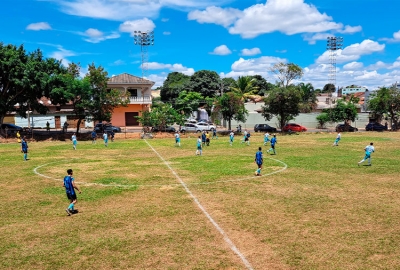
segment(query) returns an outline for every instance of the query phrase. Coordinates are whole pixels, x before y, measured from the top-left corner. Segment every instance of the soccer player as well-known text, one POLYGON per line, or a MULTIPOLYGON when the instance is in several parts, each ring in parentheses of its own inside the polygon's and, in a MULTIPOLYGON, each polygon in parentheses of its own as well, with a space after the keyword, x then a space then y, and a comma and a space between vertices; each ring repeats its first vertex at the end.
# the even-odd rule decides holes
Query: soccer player
POLYGON ((218 139, 217 132, 216 128, 212 130, 214 131, 213 132, 212 139, 216 138, 217 139, 218 139))
POLYGON ((247 130, 246 128, 243 134, 244 137, 243 138, 241 142, 242 143, 247 142, 248 139, 247 134, 247 130))
POLYGON ((24 155, 24 161, 27 161, 28 160, 27 156, 28 152, 28 144, 26 140, 26 136, 25 135, 22 139, 21 144, 21 151, 24 155))
POLYGON ((95 144, 95 142, 96 144, 97 134, 95 130, 93 130, 91 134, 92 140, 92 144, 95 144))
POLYGON ((369 146, 368 144, 364 149, 365 151, 365 156, 359 163, 358 161, 358 166, 366 160, 368 159, 368 164, 369 166, 373 165, 371 163, 371 155, 374 151, 374 147, 372 141, 369 146))
POLYGON ((114 142, 114 138, 115 134, 113 130, 111 130, 110 133, 111 141, 114 142))
POLYGON ((264 146, 268 144, 267 143, 270 141, 269 138, 270 134, 267 132, 264 134, 264 146))
POLYGON ((108 145, 108 136, 106 132, 107 131, 104 131, 103 136, 104 143, 107 148, 108 145))
POLYGON ((274 134, 270 141, 271 147, 267 152, 268 153, 271 151, 273 151, 273 154, 276 155, 275 144, 277 143, 276 134, 274 134))
POLYGON ((202 143, 201 136, 198 136, 197 145, 196 155, 202 155, 202 143))
POLYGON ((247 145, 250 145, 250 136, 251 136, 250 132, 247 132, 246 138, 245 141, 247 141, 247 145))
POLYGON ((210 135, 208 131, 206 133, 206 145, 209 146, 210 144, 210 135))
POLYGON ((337 136, 332 146, 338 146, 338 142, 340 141, 341 137, 341 135, 339 131, 337 135, 337 136))
POLYGON ((206 135, 205 131, 203 131, 201 137, 202 145, 205 146, 206 142, 206 135))
POLYGON ((255 173, 256 176, 261 176, 261 171, 263 162, 263 158, 262 149, 260 146, 257 153, 256 151, 255 160, 256 165, 257 163, 258 168, 255 173))
POLYGON ((180 148, 181 145, 180 144, 180 135, 178 131, 176 131, 174 137, 175 135, 175 147, 177 144, 180 148))
POLYGON ((230 133, 230 145, 232 146, 234 139, 234 133, 232 130, 230 133))
POLYGON ((64 177, 64 180, 63 187, 65 187, 67 197, 70 201, 70 204, 66 210, 66 211, 68 215, 69 216, 74 213, 76 213, 76 209, 75 211, 74 206, 75 205, 77 201, 77 197, 75 192, 75 188, 80 194, 81 192, 81 191, 76 185, 72 176, 73 175, 73 171, 72 169, 68 169, 67 171, 68 175, 64 177))
POLYGON ((73 149, 76 150, 77 140, 77 138, 75 133, 74 132, 71 138, 73 146, 73 149))

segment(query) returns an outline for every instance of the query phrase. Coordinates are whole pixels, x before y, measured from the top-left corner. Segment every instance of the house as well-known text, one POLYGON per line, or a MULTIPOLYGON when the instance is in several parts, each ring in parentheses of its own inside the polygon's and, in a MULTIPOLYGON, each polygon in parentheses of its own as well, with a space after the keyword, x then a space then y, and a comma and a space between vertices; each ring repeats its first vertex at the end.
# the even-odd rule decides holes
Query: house
POLYGON ((352 85, 350 86, 346 86, 346 87, 339 90, 339 92, 342 94, 338 96, 345 95, 349 95, 361 92, 363 93, 369 90, 365 87, 352 85))
POLYGON ((115 108, 112 117, 111 122, 116 126, 139 126, 139 123, 136 117, 141 115, 141 112, 145 111, 149 111, 152 103, 152 92, 151 88, 156 83, 127 73, 124 73, 119 75, 111 77, 108 81, 107 86, 111 89, 115 89, 119 90, 125 94, 128 94, 129 98, 129 102, 127 107, 121 106, 115 108))

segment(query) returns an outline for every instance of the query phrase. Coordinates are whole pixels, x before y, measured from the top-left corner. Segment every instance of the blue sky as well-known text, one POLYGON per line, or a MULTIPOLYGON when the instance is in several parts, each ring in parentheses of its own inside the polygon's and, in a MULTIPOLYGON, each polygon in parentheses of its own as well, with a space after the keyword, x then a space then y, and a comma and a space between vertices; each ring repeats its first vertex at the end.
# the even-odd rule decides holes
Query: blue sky
POLYGON ((277 80, 269 70, 274 63, 282 61, 296 63, 304 69, 303 82, 310 82, 317 88, 322 88, 329 80, 329 54, 326 50, 326 40, 328 36, 339 36, 344 38, 343 50, 337 51, 337 61, 336 86, 345 86, 353 84, 364 86, 371 90, 381 86, 388 86, 400 80, 400 20, 398 14, 400 2, 394 0, 208 0, 4 0, 0 9, 1 35, 0 42, 18 45, 23 44, 28 52, 40 48, 46 56, 61 59, 66 66, 69 62, 81 63, 83 75, 89 62, 103 66, 111 76, 126 72, 141 77, 141 60, 140 47, 133 44, 133 31, 138 30, 144 31, 153 30, 155 34, 155 44, 149 48, 148 78, 160 86, 169 72, 176 71, 191 75, 196 71, 204 69, 216 71, 222 77, 234 77, 259 74, 273 83, 277 80))

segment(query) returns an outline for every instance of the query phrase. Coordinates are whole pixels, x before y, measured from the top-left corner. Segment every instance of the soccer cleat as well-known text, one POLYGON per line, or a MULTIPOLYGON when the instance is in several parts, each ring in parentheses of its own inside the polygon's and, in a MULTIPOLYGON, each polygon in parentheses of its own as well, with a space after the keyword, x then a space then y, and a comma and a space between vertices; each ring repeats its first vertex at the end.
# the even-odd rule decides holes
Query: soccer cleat
POLYGON ((69 209, 68 208, 65 210, 68 216, 71 216, 71 213, 69 209))

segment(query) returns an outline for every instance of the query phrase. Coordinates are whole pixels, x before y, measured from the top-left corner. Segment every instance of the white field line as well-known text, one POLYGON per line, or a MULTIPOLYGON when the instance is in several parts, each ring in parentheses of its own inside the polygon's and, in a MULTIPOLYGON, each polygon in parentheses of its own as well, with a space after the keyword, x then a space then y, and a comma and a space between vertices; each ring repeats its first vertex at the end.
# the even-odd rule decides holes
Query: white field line
POLYGON ((225 241, 234 253, 239 256, 242 261, 246 267, 247 269, 252 270, 253 268, 252 266, 245 257, 239 250, 224 231, 216 222, 206 210, 199 201, 190 190, 186 184, 160 154, 149 144, 147 140, 144 141, 149 145, 149 146, 158 156, 171 171, 175 176, 188 194, 189 194, 200 209, 206 216, 209 220, 220 233, 225 241))
MULTIPOLYGON (((226 183, 244 181, 254 179, 258 180, 264 177, 279 173, 287 169, 287 164, 279 160, 272 158, 268 158, 282 164, 284 166, 280 169, 260 176, 252 176, 234 179, 215 181, 196 183, 190 183, 186 184, 187 186, 196 185, 207 185, 219 183, 226 183)), ((76 181, 77 184, 88 186, 114 187, 126 188, 137 187, 154 187, 177 186, 181 186, 181 184, 167 184, 155 185, 127 184, 111 184, 91 183, 79 181, 76 181)), ((51 176, 45 175, 39 172, 38 173, 38 169, 55 163, 59 163, 63 161, 70 161, 68 160, 59 160, 61 161, 56 161, 44 164, 34 168, 33 171, 36 174, 45 178, 50 179, 57 181, 63 181, 63 179, 55 178, 51 176)), ((70 159, 73 160, 75 159, 70 159)))

